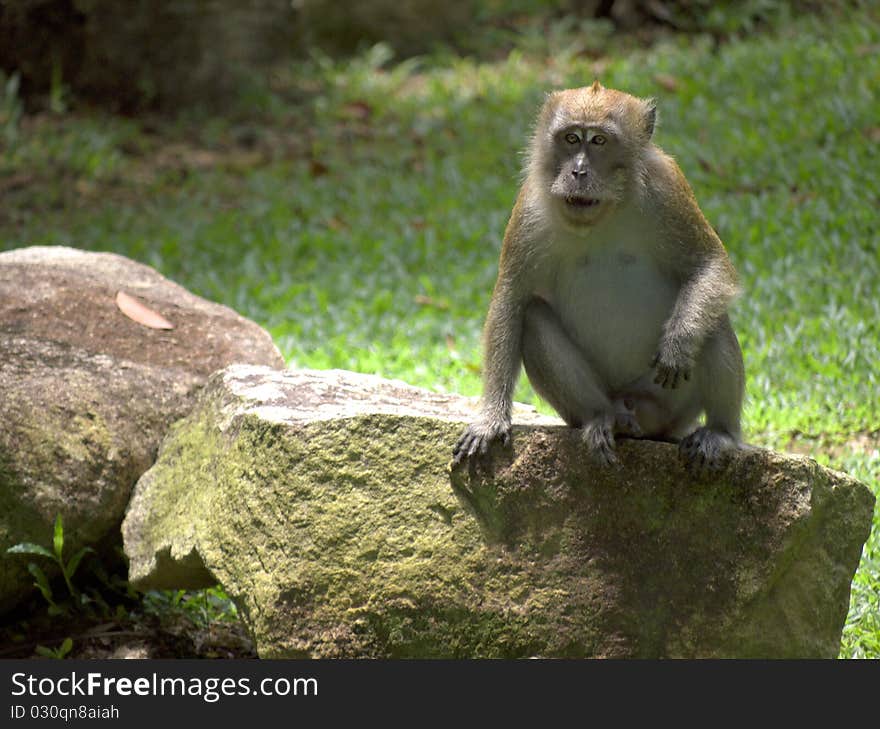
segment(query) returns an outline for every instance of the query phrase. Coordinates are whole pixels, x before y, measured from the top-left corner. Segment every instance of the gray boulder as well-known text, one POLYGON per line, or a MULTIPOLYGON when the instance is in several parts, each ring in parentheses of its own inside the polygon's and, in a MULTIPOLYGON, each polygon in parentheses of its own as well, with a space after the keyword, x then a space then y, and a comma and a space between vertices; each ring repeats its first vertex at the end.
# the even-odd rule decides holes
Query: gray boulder
POLYGON ((7 548, 22 541, 50 546, 55 516, 64 516, 66 554, 71 555, 80 547, 118 541, 118 531, 134 482, 153 463, 160 441, 169 425, 190 411, 196 393, 211 372, 237 361, 283 368, 283 359, 266 332, 230 309, 195 296, 148 267, 114 254, 85 252, 63 247, 35 247, 0 253, 0 447, 0 613, 7 611, 30 592, 32 579, 26 570, 27 557, 6 554, 7 548), (122 314, 114 297, 121 290, 168 319, 175 327, 167 330, 149 328, 122 314))
POLYGON ((471 401, 351 372, 276 371, 236 365, 213 375, 191 414, 173 426, 154 465, 138 482, 122 529, 132 582, 142 587, 200 587, 219 581, 236 602, 262 657, 836 657, 853 575, 871 526, 874 497, 864 485, 806 459, 751 448, 735 456, 725 470, 710 478, 693 479, 680 466, 674 445, 643 441, 619 442, 620 467, 596 468, 584 459, 576 432, 527 409, 517 411, 512 447, 495 446, 485 459, 450 470, 450 448, 472 413, 471 401))

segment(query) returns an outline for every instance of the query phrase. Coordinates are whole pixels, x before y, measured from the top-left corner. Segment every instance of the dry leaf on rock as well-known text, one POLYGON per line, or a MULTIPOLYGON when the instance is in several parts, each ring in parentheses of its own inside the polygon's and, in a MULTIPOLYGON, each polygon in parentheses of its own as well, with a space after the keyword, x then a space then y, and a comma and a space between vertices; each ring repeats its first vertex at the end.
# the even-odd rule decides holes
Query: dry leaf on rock
POLYGON ((116 304, 120 311, 129 318, 142 325, 154 329, 170 330, 175 326, 159 313, 151 309, 133 297, 120 290, 116 296, 116 304))

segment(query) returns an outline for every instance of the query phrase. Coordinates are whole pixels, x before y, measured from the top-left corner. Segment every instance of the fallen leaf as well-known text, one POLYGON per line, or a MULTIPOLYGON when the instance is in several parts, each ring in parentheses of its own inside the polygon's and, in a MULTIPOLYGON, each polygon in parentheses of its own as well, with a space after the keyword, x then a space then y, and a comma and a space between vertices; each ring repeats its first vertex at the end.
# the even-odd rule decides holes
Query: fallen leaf
POLYGON ((343 107, 343 111, 347 117, 363 120, 366 120, 372 115, 373 111, 371 105, 364 101, 353 101, 348 103, 343 107))
POLYGON ((799 205, 816 198, 816 193, 812 191, 801 191, 794 185, 790 190, 791 195, 790 199, 793 204, 799 205))
POLYGON ((154 329, 169 330, 174 328, 174 325, 161 315, 148 307, 133 297, 120 290, 116 296, 116 305, 123 314, 134 321, 146 327, 154 329))
POLYGON ((610 64, 609 60, 605 58, 602 58, 595 61, 591 64, 591 70, 594 79, 598 79, 605 74, 610 64))
POLYGON ((0 193, 6 192, 26 187, 35 181, 35 176, 27 173, 20 173, 8 177, 0 178, 0 193))
POLYGON ((679 81, 672 75, 662 73, 658 73, 653 76, 655 82, 663 89, 671 93, 677 92, 680 86, 679 81))
POLYGON ((329 167, 321 162, 312 158, 309 162, 309 170, 312 177, 318 177, 323 176, 329 173, 329 167))
POLYGON ((90 182, 86 180, 80 179, 74 183, 74 188, 79 195, 84 196, 89 196, 95 192, 95 186, 90 182))
POLYGON ((447 301, 440 299, 436 299, 429 296, 419 294, 414 297, 414 302, 420 305, 433 307, 438 309, 445 310, 449 308, 449 304, 447 301))
POLYGON ((724 177, 725 175, 724 170, 716 164, 698 155, 697 160, 700 167, 706 172, 719 177, 724 177))

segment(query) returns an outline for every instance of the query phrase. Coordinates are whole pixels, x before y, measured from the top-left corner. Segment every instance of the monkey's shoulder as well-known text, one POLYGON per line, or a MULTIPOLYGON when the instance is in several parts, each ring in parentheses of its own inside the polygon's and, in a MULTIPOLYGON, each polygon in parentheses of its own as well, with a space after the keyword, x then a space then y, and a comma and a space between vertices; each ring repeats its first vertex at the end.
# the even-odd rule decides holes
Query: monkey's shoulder
POLYGON ((526 261, 531 261, 539 251, 543 242, 551 235, 552 228, 545 211, 538 201, 538 193, 532 189, 527 180, 521 187, 507 224, 502 245, 501 260, 502 269, 513 266, 518 262, 524 265, 526 261))
POLYGON ((667 250, 677 247, 688 255, 699 255, 711 254, 726 255, 721 240, 701 210, 695 194, 683 171, 674 158, 655 146, 646 154, 640 203, 641 212, 654 226, 656 240, 667 250))

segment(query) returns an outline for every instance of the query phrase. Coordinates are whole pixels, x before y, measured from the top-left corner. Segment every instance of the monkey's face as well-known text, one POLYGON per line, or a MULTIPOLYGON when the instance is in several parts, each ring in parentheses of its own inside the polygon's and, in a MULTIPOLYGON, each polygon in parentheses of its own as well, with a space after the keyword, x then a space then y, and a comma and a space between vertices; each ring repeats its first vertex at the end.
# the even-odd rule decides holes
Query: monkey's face
POLYGON ((628 165, 620 139, 619 129, 608 119, 600 123, 587 119, 565 119, 550 131, 551 147, 549 187, 552 203, 563 221, 574 226, 586 226, 593 225, 623 199, 626 187, 628 165))
POLYGON ((570 229, 594 225, 628 197, 628 191, 638 173, 640 156, 650 141, 653 130, 655 112, 653 102, 603 87, 597 81, 592 87, 556 92, 550 95, 540 115, 530 157, 531 174, 537 174, 540 186, 548 193, 549 203, 557 219, 570 229))

